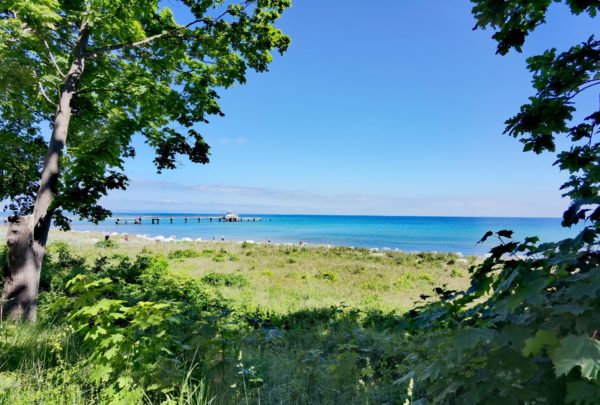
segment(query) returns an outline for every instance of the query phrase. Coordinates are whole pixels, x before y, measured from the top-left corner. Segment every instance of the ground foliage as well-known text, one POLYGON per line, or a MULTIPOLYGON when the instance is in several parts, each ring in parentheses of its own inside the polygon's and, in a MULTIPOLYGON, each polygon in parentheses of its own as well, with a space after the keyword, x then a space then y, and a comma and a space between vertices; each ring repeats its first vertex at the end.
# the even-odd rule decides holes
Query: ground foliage
MULTIPOLYGON (((73 403, 101 402, 203 403, 211 398, 214 403, 338 403, 346 401, 397 403, 406 398, 406 387, 393 382, 402 376, 399 364, 412 350, 402 330, 402 319, 398 314, 354 308, 342 305, 277 314, 254 305, 247 306, 224 299, 220 289, 229 284, 239 286, 241 278, 219 273, 208 273, 203 279, 173 274, 181 259, 146 251, 132 256, 97 248, 95 257, 86 259, 73 254, 73 249, 61 242, 50 246, 40 293, 40 319, 37 325, 4 324, 0 331, 0 401, 21 403, 62 401, 69 398, 73 403)), ((173 252, 186 251, 185 255, 195 257, 190 248, 173 252)))

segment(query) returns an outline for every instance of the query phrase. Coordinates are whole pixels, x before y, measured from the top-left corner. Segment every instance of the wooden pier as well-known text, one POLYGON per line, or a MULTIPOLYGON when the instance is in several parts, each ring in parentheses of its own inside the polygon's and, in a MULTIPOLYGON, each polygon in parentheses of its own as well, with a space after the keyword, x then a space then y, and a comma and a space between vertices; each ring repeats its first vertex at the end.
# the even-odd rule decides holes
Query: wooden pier
MULTIPOLYGON (((116 225, 127 224, 131 224, 140 225, 144 223, 159 224, 162 222, 172 224, 176 221, 186 223, 196 221, 196 223, 200 223, 203 221, 211 223, 216 222, 262 222, 264 218, 256 217, 248 217, 226 218, 222 216, 149 216, 114 216, 110 218, 116 225)), ((8 224, 8 217, 0 217, 0 224, 8 224)))
POLYGON ((214 222, 261 222, 263 219, 259 217, 240 217, 233 219, 220 216, 144 216, 139 216, 135 217, 127 216, 115 216, 110 218, 115 222, 116 225, 125 224, 131 224, 140 225, 144 223, 158 224, 166 222, 172 224, 176 221, 182 221, 186 224, 195 220, 197 224, 203 221, 211 223, 214 222))

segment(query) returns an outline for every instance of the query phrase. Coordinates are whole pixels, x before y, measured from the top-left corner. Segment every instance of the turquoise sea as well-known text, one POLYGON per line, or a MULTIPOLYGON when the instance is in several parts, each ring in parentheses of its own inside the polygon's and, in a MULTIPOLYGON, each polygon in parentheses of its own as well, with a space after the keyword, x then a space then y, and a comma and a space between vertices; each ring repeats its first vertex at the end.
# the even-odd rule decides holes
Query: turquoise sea
MULTIPOLYGON (((257 242, 269 240, 273 243, 306 243, 310 244, 373 248, 399 250, 411 252, 418 251, 457 252, 465 254, 484 254, 497 243, 492 239, 481 246, 476 243, 487 230, 497 231, 504 229, 513 230, 515 239, 522 239, 527 236, 538 236, 543 241, 555 241, 576 235, 576 230, 561 227, 559 218, 517 218, 461 217, 358 216, 241 214, 242 218, 247 217, 261 217, 263 221, 229 223, 204 220, 199 223, 194 219, 184 223, 184 216, 219 216, 223 214, 182 214, 154 213, 163 217, 170 217, 174 219, 172 224, 165 220, 158 224, 151 224, 150 219, 145 219, 141 225, 127 224, 115 224, 114 220, 108 220, 96 225, 86 222, 74 221, 72 225, 74 230, 85 231, 85 230, 146 235, 150 237, 160 236, 209 240, 243 241, 250 240, 257 242)), ((120 213, 114 216, 147 216, 152 214, 120 213)))

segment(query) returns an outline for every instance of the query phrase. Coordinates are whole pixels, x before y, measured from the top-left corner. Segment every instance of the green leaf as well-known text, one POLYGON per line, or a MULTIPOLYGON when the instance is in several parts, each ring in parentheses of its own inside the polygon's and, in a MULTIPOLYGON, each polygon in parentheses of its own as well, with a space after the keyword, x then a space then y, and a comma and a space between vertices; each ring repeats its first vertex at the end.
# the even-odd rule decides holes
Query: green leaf
POLYGON ((555 367, 556 376, 560 376, 568 374, 574 367, 580 367, 582 376, 587 379, 596 379, 600 369, 600 342, 587 336, 569 335, 561 340, 560 346, 550 355, 555 367))
POLYGON ((117 383, 120 388, 123 389, 129 387, 133 384, 133 380, 131 376, 125 375, 126 376, 121 376, 117 379, 117 383))
POLYGON ((570 304, 566 304, 558 305, 554 306, 554 310, 555 310, 560 313, 569 313, 575 315, 579 315, 583 314, 586 310, 586 308, 582 307, 583 306, 576 304, 572 303, 570 304))
POLYGON ((116 346, 111 347, 111 348, 104 352, 103 357, 109 360, 113 358, 118 354, 119 350, 120 349, 116 346))
POLYGON ((539 355, 542 349, 546 349, 551 350, 559 345, 560 341, 555 332, 551 331, 542 330, 538 330, 534 337, 525 340, 525 344, 522 350, 522 354, 527 357, 531 355, 539 355))
POLYGON ((600 387, 597 382, 594 384, 582 381, 573 382, 567 383, 567 394, 565 400, 566 403, 573 403, 579 405, 592 405, 600 403, 600 387))
POLYGON ((476 346, 481 342, 485 342, 491 340, 495 333, 492 329, 474 328, 468 328, 458 333, 455 338, 455 347, 462 350, 468 349, 472 348, 476 346))
POLYGON ((103 364, 99 364, 94 367, 94 368, 90 376, 95 383, 99 383, 108 381, 113 370, 113 368, 109 365, 103 364))
POLYGON ((412 370, 410 371, 402 377, 394 381, 393 384, 398 385, 403 384, 414 378, 415 374, 414 370, 412 370))

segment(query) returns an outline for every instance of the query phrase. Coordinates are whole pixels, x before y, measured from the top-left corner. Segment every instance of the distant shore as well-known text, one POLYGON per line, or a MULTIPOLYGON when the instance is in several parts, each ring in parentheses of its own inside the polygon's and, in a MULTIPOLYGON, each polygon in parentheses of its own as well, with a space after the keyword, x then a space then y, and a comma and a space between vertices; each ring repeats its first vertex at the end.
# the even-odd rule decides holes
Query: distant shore
MULTIPOLYGON (((284 242, 275 242, 268 239, 264 240, 246 239, 248 240, 232 240, 217 238, 213 239, 193 238, 186 237, 178 238, 174 235, 166 236, 162 235, 150 236, 146 234, 132 234, 125 232, 112 232, 81 230, 75 230, 63 231, 56 229, 51 229, 49 239, 49 243, 59 241, 74 245, 86 245, 91 246, 107 238, 117 242, 122 242, 129 245, 136 246, 157 245, 161 244, 168 245, 192 244, 205 245, 215 244, 224 246, 231 245, 251 244, 281 247, 324 248, 328 249, 333 248, 341 248, 363 250, 375 252, 392 252, 414 254, 423 253, 418 251, 405 252, 400 249, 369 247, 361 247, 327 244, 317 244, 300 241, 298 243, 284 242)), ((7 225, 0 225, 0 244, 5 245, 6 241, 7 229, 7 225)), ((425 253, 447 253, 456 255, 458 257, 465 257, 461 252, 450 252, 422 251, 425 253)), ((484 255, 475 254, 466 256, 480 257, 484 255)))

